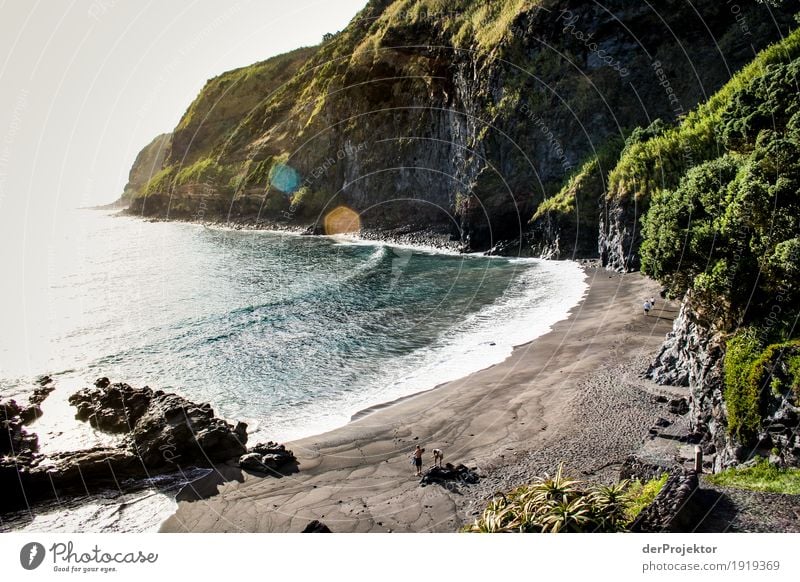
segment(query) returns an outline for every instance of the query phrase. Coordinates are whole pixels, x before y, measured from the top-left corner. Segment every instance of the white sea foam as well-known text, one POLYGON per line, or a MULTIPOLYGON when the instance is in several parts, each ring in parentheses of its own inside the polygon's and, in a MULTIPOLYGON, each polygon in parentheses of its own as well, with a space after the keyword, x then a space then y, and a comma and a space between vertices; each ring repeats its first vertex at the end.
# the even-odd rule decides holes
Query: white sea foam
POLYGON ((359 411, 433 388, 443 383, 458 379, 501 362, 510 356, 515 347, 532 341, 550 331, 555 323, 568 317, 572 309, 578 305, 588 288, 584 271, 575 263, 520 258, 517 262, 527 264, 515 283, 496 301, 449 329, 436 344, 423 351, 418 351, 398 358, 368 390, 346 393, 333 409, 328 406, 310 407, 300 412, 302 418, 295 417, 290 421, 273 423, 269 430, 281 440, 290 440, 318 434, 341 426, 359 411))

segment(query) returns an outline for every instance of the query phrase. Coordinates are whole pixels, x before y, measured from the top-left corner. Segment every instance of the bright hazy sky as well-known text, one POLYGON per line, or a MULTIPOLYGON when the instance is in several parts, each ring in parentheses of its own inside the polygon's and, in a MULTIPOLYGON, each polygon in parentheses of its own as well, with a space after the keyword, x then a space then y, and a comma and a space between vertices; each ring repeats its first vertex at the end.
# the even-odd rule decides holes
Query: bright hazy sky
POLYGON ((41 220, 54 219, 59 210, 113 201, 121 193, 136 153, 157 134, 170 131, 207 79, 224 71, 249 64, 298 47, 317 44, 324 33, 340 30, 366 4, 366 0, 72 0, 0 0, 0 229, 11 229, 34 216, 41 220))

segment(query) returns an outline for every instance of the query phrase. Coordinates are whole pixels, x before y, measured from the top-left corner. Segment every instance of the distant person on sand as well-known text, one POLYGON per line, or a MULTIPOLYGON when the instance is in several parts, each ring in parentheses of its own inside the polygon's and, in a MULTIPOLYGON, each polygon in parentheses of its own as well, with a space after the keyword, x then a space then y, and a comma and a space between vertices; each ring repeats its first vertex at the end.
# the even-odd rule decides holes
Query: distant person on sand
POLYGON ((439 467, 441 467, 444 455, 442 450, 438 448, 434 448, 432 452, 433 453, 434 461, 434 466, 439 467))
POLYGON ((649 300, 645 300, 644 305, 643 303, 644 314, 648 316, 650 309, 651 311, 652 306, 651 302, 649 300))
POLYGON ((653 308, 655 308, 656 301, 654 297, 652 297, 650 298, 651 308, 655 309, 653 308))
POLYGON ((418 445, 413 453, 413 462, 416 471, 415 476, 422 476, 422 457, 425 450, 418 445))

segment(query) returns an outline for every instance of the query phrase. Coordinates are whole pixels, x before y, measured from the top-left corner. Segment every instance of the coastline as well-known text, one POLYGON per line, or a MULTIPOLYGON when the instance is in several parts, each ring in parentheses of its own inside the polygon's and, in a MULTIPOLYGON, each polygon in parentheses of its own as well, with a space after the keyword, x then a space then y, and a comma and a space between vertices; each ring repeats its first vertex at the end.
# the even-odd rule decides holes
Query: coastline
MULTIPOLYGON (((547 333, 531 342, 516 347, 505 361, 435 388, 362 410, 347 425, 322 434, 287 443, 300 460, 300 472, 280 479, 245 476, 244 482, 222 483, 216 496, 192 502, 181 501, 176 512, 160 526, 164 532, 190 531, 239 532, 259 531, 298 532, 312 519, 324 521, 334 532, 395 531, 454 531, 468 520, 492 483, 511 484, 515 477, 530 478, 524 470, 508 471, 508 467, 523 466, 555 438, 579 435, 584 429, 572 416, 584 385, 625 361, 641 360, 653 354, 670 328, 677 306, 662 302, 655 314, 644 316, 640 308, 642 297, 658 294, 658 284, 638 274, 619 274, 583 267, 590 286, 582 301, 547 333), (437 487, 421 487, 412 476, 408 455, 416 444, 445 449, 446 461, 476 466, 485 477, 482 485, 456 492, 437 487)), ((634 447, 655 417, 644 399, 637 418, 642 427, 626 426, 623 448, 634 447)), ((610 443, 616 456, 619 443, 610 443)))

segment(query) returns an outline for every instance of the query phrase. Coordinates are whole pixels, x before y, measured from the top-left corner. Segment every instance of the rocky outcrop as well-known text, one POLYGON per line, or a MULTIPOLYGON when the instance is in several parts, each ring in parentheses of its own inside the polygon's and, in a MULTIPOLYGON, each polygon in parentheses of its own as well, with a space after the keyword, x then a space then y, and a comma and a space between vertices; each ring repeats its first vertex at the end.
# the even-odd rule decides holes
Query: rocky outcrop
POLYGON ((714 331, 710 323, 701 319, 692 306, 691 297, 688 293, 681 304, 680 310, 673 323, 673 329, 668 334, 657 356, 647 371, 647 377, 660 384, 678 386, 697 386, 713 379, 719 380, 718 366, 722 356, 722 342, 720 334, 714 331))
POLYGON ((686 295, 681 305, 679 313, 673 324, 673 329, 667 336, 657 356, 647 371, 647 377, 660 384, 690 387, 689 402, 676 402, 671 405, 676 413, 689 413, 693 432, 700 438, 704 453, 715 455, 715 469, 735 463, 737 446, 730 438, 727 432, 727 422, 723 394, 723 375, 722 368, 724 351, 723 336, 711 323, 705 320, 694 309, 690 294, 686 295))
POLYGON ((642 241, 640 219, 646 212, 646 208, 638 201, 614 199, 606 202, 605 211, 601 214, 598 238, 598 248, 602 264, 608 269, 620 272, 628 272, 638 270, 640 266, 638 250, 642 241))
POLYGON ((45 375, 38 378, 36 383, 37 385, 29 399, 30 403, 33 405, 41 405, 44 401, 55 388, 55 384, 51 377, 47 375, 45 375))
POLYGON ((135 388, 123 383, 112 383, 106 378, 99 378, 94 387, 82 390, 70 397, 70 403, 77 408, 77 418, 88 422, 97 429, 121 435, 119 445, 58 453, 45 456, 38 453, 38 437, 23 427, 23 408, 11 401, 0 404, 0 418, 4 418, 4 430, 0 432, 0 484, 4 493, 0 501, 0 512, 23 507, 39 500, 87 493, 89 488, 103 487, 132 479, 139 479, 196 467, 210 467, 230 461, 235 462, 246 456, 258 461, 258 468, 265 473, 287 470, 296 463, 295 456, 282 445, 271 442, 247 448, 246 424, 240 422, 233 425, 216 417, 209 404, 196 404, 180 396, 147 387, 135 388))
POLYGON ((743 451, 748 457, 754 453, 760 456, 769 457, 770 461, 781 466, 800 467, 800 387, 796 383, 796 373, 790 364, 791 358, 800 356, 800 344, 784 347, 781 354, 775 356, 770 365, 769 386, 765 386, 761 393, 761 421, 759 429, 752 442, 748 443, 750 454, 747 448, 743 451))
POLYGON ((0 402, 0 423, 3 427, 0 431, 0 457, 13 457, 16 462, 23 462, 38 450, 38 436, 29 432, 24 427, 30 414, 31 407, 21 407, 14 399, 0 402))
POLYGON ((38 436, 23 427, 26 423, 23 417, 24 408, 19 406, 14 400, 0 402, 0 491, 4 492, 0 498, 0 511, 24 506, 26 502, 26 495, 20 485, 21 478, 25 477, 19 473, 37 459, 38 445, 38 436))
POLYGON ((296 464, 297 460, 292 451, 287 449, 283 444, 275 443, 271 442, 258 444, 248 449, 248 452, 240 457, 238 463, 241 469, 268 474, 274 474, 285 471, 289 467, 296 464))
POLYGON ((76 418, 87 421, 96 428, 103 431, 124 434, 123 445, 139 458, 143 466, 152 469, 193 465, 207 466, 212 463, 239 457, 247 452, 246 447, 247 437, 245 424, 240 422, 234 427, 222 419, 216 418, 210 404, 196 404, 174 394, 148 388, 135 388, 123 383, 111 384, 106 377, 95 382, 95 388, 83 390, 69 397, 69 402, 77 408, 76 418))
POLYGON ((699 482, 697 474, 691 471, 676 470, 671 473, 662 489, 651 504, 643 509, 631 527, 631 531, 641 533, 678 532, 691 532, 704 516, 698 493, 699 489, 699 482))

